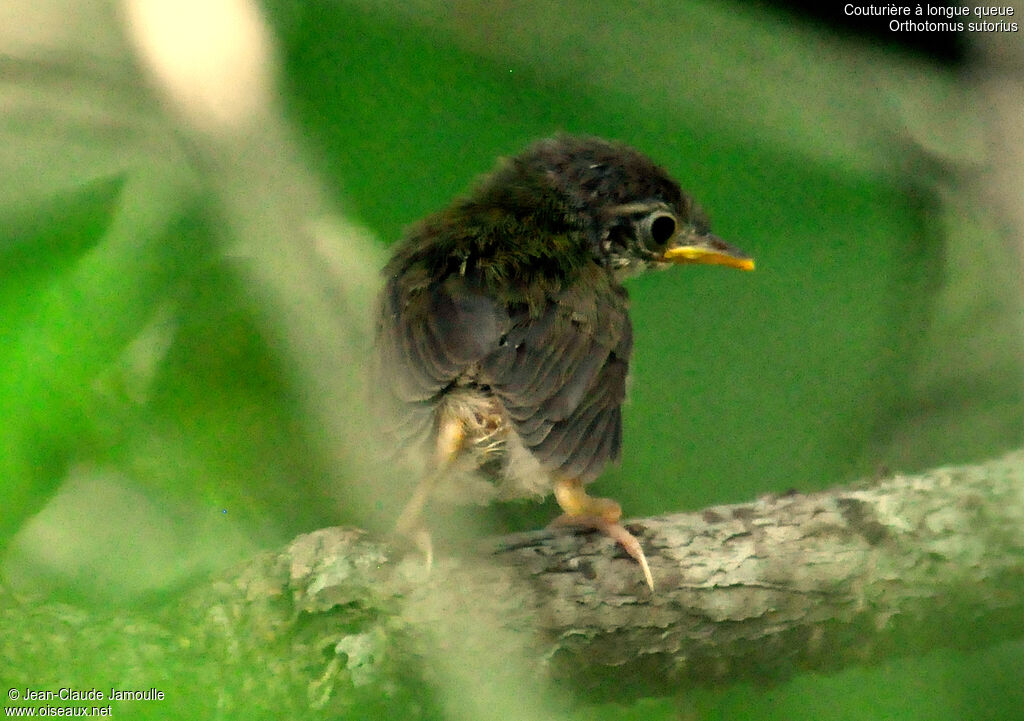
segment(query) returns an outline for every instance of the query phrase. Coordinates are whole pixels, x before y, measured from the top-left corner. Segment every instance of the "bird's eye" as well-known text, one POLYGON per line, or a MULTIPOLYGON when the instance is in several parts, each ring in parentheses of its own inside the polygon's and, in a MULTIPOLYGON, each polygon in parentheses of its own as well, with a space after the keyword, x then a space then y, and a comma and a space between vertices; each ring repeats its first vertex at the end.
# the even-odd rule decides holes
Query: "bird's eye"
POLYGON ((653 250, 663 248, 674 234, 676 230, 676 223, 675 218, 671 215, 663 212, 659 212, 648 216, 645 223, 653 250))

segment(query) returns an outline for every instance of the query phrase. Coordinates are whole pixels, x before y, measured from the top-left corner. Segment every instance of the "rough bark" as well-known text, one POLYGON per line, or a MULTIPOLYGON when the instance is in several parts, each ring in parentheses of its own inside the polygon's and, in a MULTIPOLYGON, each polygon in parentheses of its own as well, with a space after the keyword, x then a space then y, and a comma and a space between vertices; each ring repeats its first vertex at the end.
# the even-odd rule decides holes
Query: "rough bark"
POLYGON ((749 503, 639 520, 628 525, 647 550, 658 589, 652 596, 634 562, 604 536, 560 530, 535 532, 488 540, 476 554, 439 559, 428 576, 416 557, 392 558, 390 548, 355 529, 329 528, 301 536, 280 552, 265 554, 240 570, 197 591, 156 618, 100 617, 65 606, 37 606, 0 593, 0 668, 11 685, 119 683, 133 688, 175 687, 181 698, 199 694, 224 712, 245 709, 249 718, 322 714, 400 712, 429 716, 440 707, 424 690, 453 683, 512 687, 556 685, 597 696, 670 695, 694 684, 778 680, 806 670, 830 670, 943 647, 974 648, 1024 634, 1024 451, 993 462, 886 479, 820 493, 768 496, 749 503))

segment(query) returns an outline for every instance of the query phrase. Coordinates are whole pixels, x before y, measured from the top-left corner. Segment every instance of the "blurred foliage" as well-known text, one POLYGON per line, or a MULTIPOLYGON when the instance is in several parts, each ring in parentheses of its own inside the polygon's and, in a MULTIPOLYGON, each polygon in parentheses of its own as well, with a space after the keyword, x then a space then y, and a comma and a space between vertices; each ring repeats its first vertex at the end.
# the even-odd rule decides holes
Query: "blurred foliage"
MULTIPOLYGON (((280 44, 281 107, 303 146, 305 165, 324 180, 330 200, 390 244, 414 220, 442 206, 505 155, 558 130, 625 139, 663 163, 709 210, 715 230, 758 259, 754 275, 692 268, 641 278, 631 284, 636 343, 623 463, 600 479, 598 491, 621 500, 629 516, 661 513, 747 499, 758 493, 819 489, 887 468, 911 469, 981 458, 1020 444, 1022 427, 1018 279, 1000 254, 998 225, 957 193, 957 169, 938 162, 890 125, 855 71, 824 77, 840 52, 823 37, 757 9, 651 3, 650 16, 598 3, 593 18, 563 8, 565 27, 554 27, 547 7, 532 17, 517 5, 461 3, 450 28, 426 0, 392 14, 353 3, 268 0, 265 11, 280 44), (486 47, 487 27, 505 8, 516 31, 486 47), (688 20, 675 47, 654 42, 673 35, 665 20, 688 20), (804 66, 820 86, 787 77, 804 66), (576 44, 551 42, 564 29, 576 44)), ((33 60, 2 78, 7 97, 30 98, 0 123, 4 145, 26 151, 4 156, 0 235, 0 544, 13 542, 5 573, 24 587, 131 605, 204 577, 203 573, 314 527, 352 521, 384 528, 401 499, 382 491, 374 519, 345 503, 355 483, 372 497, 376 480, 340 468, 311 429, 308 395, 282 338, 267 322, 266 300, 236 258, 213 165, 155 102, 136 100, 147 87, 131 68, 104 69, 66 93, 59 66, 33 60)), ((723 718, 995 718, 975 712, 991 696, 1013 697, 1014 681, 980 671, 995 655, 961 668, 959 659, 927 660, 797 682, 773 691, 749 690, 600 710, 598 718, 723 718)), ((545 524, 554 507, 511 503, 503 508, 462 510, 495 531, 545 524)), ((850 53, 850 65, 884 76, 888 55, 850 53)), ((945 89, 956 80, 939 67, 909 73, 945 89)), ((348 376, 344 362, 303 350, 328 373, 348 376)), ((1000 650, 1013 665, 1021 649, 1000 650)), ((67 76, 96 70, 86 62, 67 76)))

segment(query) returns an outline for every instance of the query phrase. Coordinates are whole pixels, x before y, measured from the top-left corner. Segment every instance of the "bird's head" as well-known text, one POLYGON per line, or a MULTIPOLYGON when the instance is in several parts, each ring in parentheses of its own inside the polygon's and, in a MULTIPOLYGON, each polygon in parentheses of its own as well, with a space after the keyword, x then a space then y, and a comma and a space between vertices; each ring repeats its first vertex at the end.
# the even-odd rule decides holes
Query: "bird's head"
POLYGON ((754 261, 743 252, 710 233, 706 216, 670 176, 645 155, 625 145, 596 138, 561 135, 538 142, 511 161, 506 171, 524 181, 519 187, 532 198, 543 197, 585 231, 586 241, 596 259, 620 276, 627 276, 643 269, 681 264, 716 264, 746 270, 754 270, 754 261))

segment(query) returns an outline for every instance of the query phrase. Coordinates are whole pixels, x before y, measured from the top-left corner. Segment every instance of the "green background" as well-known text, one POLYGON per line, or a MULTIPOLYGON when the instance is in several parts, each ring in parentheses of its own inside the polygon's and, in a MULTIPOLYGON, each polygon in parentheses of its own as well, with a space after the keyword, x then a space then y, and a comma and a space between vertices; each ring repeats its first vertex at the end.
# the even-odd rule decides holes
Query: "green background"
MULTIPOLYGON (((956 109, 969 95, 954 71, 850 40, 754 5, 664 4, 413 3, 399 11, 371 4, 278 2, 264 7, 279 47, 279 107, 300 147, 301 167, 318 181, 324 200, 388 245, 411 223, 468 190, 475 178, 537 138, 564 130, 622 139, 668 168, 709 212, 715 232, 756 257, 755 274, 689 267, 638 278, 630 283, 636 340, 622 463, 601 476, 595 491, 621 501, 628 516, 652 515, 750 499, 763 493, 818 489, 884 473, 983 459, 1020 445, 1022 427, 1018 280, 988 211, 962 192, 957 165, 918 141, 950 118, 969 139, 978 120, 956 109), (941 107, 942 119, 912 108, 941 107)), ((49 122, 6 119, 7 163, 0 241, 0 458, 7 581, 18 588, 88 603, 134 606, 161 599, 216 569, 313 528, 346 522, 385 529, 403 498, 332 456, 310 417, 308 376, 272 325, 274 293, 261 292, 234 253, 237 230, 215 208, 233 193, 180 135, 161 129, 159 142, 145 139, 148 125, 128 115, 123 136, 60 123, 64 108, 57 92, 49 122)), ((742 686, 629 705, 584 706, 579 719, 1023 719, 1019 643, 968 656, 947 652, 824 676, 809 675, 770 689, 742 686)), ((557 513, 551 502, 468 511, 491 532, 537 527, 557 513)), ((297 353, 326 376, 358 376, 353 363, 306 346, 297 353)), ((275 189, 288 182, 257 174, 244 182, 275 189)), ((315 281, 300 274, 294 280, 297 296, 315 281)), ((130 95, 146 82, 126 71, 130 95)))

